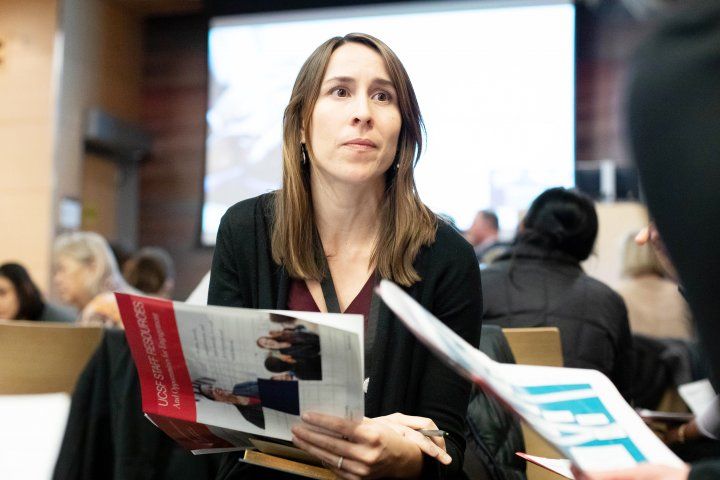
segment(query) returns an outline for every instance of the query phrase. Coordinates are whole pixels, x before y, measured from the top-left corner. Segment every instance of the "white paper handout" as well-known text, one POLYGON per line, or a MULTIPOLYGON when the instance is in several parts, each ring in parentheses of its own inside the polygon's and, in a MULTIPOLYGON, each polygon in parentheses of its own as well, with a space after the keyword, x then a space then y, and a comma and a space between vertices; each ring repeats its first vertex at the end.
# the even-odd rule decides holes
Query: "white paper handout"
POLYGON ((709 406, 714 401, 716 394, 709 380, 707 379, 703 379, 678 386, 678 390, 679 394, 683 400, 694 414, 697 416, 701 415, 709 406))
POLYGON ((519 416, 543 437, 583 470, 607 470, 630 467, 645 462, 681 466, 683 462, 671 452, 644 423, 634 410, 628 405, 607 377, 596 370, 534 366, 497 363, 469 344, 426 310, 400 288, 391 282, 382 280, 376 291, 416 337, 456 371, 498 398, 504 405, 519 416))

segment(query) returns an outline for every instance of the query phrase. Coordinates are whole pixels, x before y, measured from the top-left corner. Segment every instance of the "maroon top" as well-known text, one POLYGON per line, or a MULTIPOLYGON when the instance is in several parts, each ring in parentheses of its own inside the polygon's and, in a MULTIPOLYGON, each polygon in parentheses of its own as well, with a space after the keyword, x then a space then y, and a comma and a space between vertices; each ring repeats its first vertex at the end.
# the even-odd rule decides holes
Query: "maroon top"
MULTIPOLYGON (((290 287, 288 299, 288 310, 314 312, 319 312, 320 310, 313 298, 304 280, 292 279, 290 283, 290 287)), ((369 277, 367 281, 360 291, 343 313, 352 314, 360 314, 364 316, 366 330, 372 297, 375 276, 374 274, 369 277)))

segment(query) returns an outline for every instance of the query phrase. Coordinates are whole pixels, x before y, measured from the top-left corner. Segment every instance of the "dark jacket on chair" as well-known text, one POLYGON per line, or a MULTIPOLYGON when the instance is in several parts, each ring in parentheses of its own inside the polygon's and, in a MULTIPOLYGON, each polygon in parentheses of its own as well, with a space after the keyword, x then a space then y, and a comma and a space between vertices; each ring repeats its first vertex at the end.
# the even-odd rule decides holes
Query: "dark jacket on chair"
POLYGON ((597 369, 609 377, 628 400, 632 380, 633 364, 632 342, 626 309, 622 298, 610 288, 601 282, 586 275, 576 260, 570 256, 558 251, 548 252, 534 246, 518 245, 497 260, 483 272, 484 322, 507 328, 556 326, 560 331, 565 367, 589 368, 597 369))
POLYGON ((94 480, 98 479, 117 480, 208 480, 215 477, 220 458, 216 455, 193 456, 144 417, 141 406, 141 397, 138 376, 123 331, 106 329, 102 342, 81 375, 73 395, 68 423, 52 480, 94 480))
MULTIPOLYGON (((467 444, 463 469, 468 478, 474 480, 525 480, 526 465, 524 460, 516 455, 516 451, 525 451, 523 436, 519 421, 496 400, 474 386, 466 418, 468 425, 467 444)), ((483 325, 480 346, 480 350, 494 360, 503 363, 516 363, 509 345, 500 327, 493 325, 483 325)))

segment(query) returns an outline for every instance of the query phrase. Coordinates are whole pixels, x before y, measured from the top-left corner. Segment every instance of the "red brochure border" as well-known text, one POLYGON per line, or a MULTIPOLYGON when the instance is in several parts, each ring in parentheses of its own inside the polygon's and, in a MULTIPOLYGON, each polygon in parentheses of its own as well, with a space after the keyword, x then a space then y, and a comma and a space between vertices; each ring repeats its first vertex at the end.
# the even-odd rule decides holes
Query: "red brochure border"
POLYGON ((115 293, 130 349, 138 372, 142 395, 142 407, 144 412, 192 422, 196 422, 196 403, 192 384, 183 353, 172 301, 167 300, 119 293, 115 293))

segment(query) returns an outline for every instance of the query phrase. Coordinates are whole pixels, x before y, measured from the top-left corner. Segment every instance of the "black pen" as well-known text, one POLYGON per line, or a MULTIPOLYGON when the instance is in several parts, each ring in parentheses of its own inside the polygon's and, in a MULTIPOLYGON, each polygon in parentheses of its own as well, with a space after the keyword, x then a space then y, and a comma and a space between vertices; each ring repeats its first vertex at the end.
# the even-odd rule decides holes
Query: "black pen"
POLYGON ((446 431, 440 430, 435 430, 422 429, 418 430, 418 432, 426 436, 431 437, 446 437, 449 435, 446 431))

